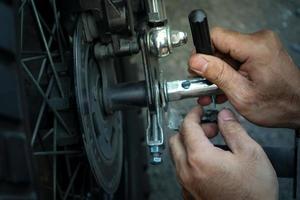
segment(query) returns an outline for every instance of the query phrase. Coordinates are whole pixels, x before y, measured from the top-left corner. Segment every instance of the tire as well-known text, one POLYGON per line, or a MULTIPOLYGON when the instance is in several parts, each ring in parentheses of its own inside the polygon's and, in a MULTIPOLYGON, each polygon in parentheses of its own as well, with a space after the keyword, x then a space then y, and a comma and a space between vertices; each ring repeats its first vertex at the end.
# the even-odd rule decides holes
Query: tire
MULTIPOLYGON (((2 86, 7 85, 2 91, 5 97, 0 100, 1 105, 0 114, 3 129, 0 134, 0 155, 1 163, 9 163, 9 167, 0 165, 0 182, 7 182, 12 189, 2 192, 5 197, 12 195, 10 199, 62 199, 147 199, 148 193, 147 165, 146 146, 144 142, 144 120, 140 110, 131 111, 123 113, 124 122, 123 129, 124 156, 121 181, 117 190, 113 195, 104 191, 96 181, 84 149, 75 100, 74 83, 72 67, 72 56, 68 40, 64 45, 59 44, 60 36, 53 40, 53 46, 49 48, 52 60, 47 55, 47 48, 42 46, 45 38, 52 38, 46 24, 57 19, 49 17, 52 11, 47 3, 37 3, 27 10, 20 9, 24 0, 19 0, 15 9, 9 4, 5 4, 3 13, 2 3, 0 3, 0 22, 5 19, 6 29, 0 32, 0 65, 2 86), (67 100, 58 96, 62 89, 68 92, 67 100), (43 27, 45 33, 42 37, 34 29, 43 27), (52 58, 52 52, 64 53, 52 58), (56 78, 63 80, 61 85, 55 83, 56 78), (137 132, 135 121, 140 123, 137 132), (33 48, 30 52, 25 49, 27 47, 33 48), (67 65, 60 65, 59 62, 65 62, 67 65), (6 45, 7 41, 11 41, 11 45, 6 45), (41 71, 45 59, 44 69, 41 71), (35 9, 39 12, 36 16, 35 9), (20 187, 20 182, 25 187, 20 187), (31 16, 26 19, 26 15, 31 16), (17 32, 18 27, 22 27, 17 32), (29 26, 25 27, 26 22, 29 26), (51 62, 55 62, 53 66, 51 62)), ((114 59, 118 66, 119 78, 126 82, 130 79, 123 70, 125 61, 118 59, 114 59)), ((59 33, 55 31, 54 35, 59 33)))
POLYGON ((0 114, 1 122, 0 137, 0 182, 1 186, 0 195, 0 199, 38 199, 34 189, 34 181, 32 167, 32 161, 30 149, 28 147, 27 134, 28 127, 26 123, 26 113, 24 107, 22 88, 20 77, 20 72, 17 63, 18 54, 16 46, 16 21, 14 9, 14 5, 12 1, 2 1, 0 4, 0 22, 1 26, 0 37, 0 83, 1 87, 0 92, 0 114))

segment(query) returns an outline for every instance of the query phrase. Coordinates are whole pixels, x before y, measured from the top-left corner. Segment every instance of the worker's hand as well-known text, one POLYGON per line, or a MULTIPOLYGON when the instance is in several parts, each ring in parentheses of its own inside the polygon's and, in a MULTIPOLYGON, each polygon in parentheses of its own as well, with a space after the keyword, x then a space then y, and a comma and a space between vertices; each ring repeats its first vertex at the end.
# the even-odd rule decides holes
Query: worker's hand
POLYGON ((213 136, 217 132, 216 127, 214 128, 199 124, 203 110, 198 106, 188 114, 183 123, 180 133, 171 137, 169 143, 178 178, 184 190, 185 196, 187 191, 196 199, 207 199, 211 200, 218 199, 226 200, 247 199, 277 199, 278 195, 278 184, 275 171, 263 150, 254 140, 250 138, 246 132, 236 119, 231 111, 225 109, 219 113, 218 120, 218 125, 224 139, 231 151, 226 151, 216 147, 211 143, 207 136, 213 136))
MULTIPOLYGON (((226 96, 219 96, 216 100, 223 103, 226 97, 240 113, 249 120, 260 125, 274 127, 283 127, 296 128, 300 127, 300 71, 285 50, 276 34, 270 31, 262 31, 252 34, 242 34, 220 28, 214 28, 211 34, 213 45, 216 51, 216 55, 212 56, 200 54, 193 54, 189 61, 190 71, 206 78, 217 85, 223 90, 226 96)), ((198 102, 202 105, 207 105, 211 101, 209 97, 202 97, 198 102)))

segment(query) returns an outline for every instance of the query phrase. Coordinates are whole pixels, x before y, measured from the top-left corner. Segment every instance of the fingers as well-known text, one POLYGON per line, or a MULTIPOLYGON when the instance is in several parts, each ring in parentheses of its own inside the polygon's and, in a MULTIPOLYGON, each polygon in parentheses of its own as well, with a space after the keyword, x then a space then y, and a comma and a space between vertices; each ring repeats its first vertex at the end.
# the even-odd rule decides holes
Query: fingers
POLYGON ((219 128, 221 133, 224 138, 225 142, 234 154, 235 153, 239 153, 244 151, 248 146, 253 144, 254 142, 248 135, 247 133, 237 120, 233 113, 229 110, 228 109, 224 109, 219 113, 218 118, 218 122, 219 128))
POLYGON ((216 57, 207 55, 199 54, 195 54, 190 57, 189 63, 190 69, 214 83, 221 89, 223 90, 227 97, 231 98, 235 98, 239 92, 239 91, 243 90, 247 91, 250 90, 250 83, 248 79, 233 69, 232 67, 222 60, 216 57))
POLYGON ((253 48, 253 40, 252 40, 250 35, 244 34, 226 29, 218 27, 216 27, 212 29, 211 34, 212 43, 217 50, 224 54, 228 54, 229 55, 236 60, 240 62, 245 62, 248 58, 252 48, 253 48))
POLYGON ((218 95, 216 99, 216 102, 219 104, 221 104, 227 101, 228 100, 226 95, 224 94, 220 94, 222 95, 218 95))
MULTIPOLYGON (((203 97, 199 97, 197 101, 199 105, 203 106, 207 106, 207 105, 211 104, 212 101, 211 96, 201 96, 203 97)), ((216 102, 217 104, 221 104, 227 101, 227 99, 226 95, 222 94, 221 95, 217 95, 216 102)))
POLYGON ((205 134, 208 138, 212 138, 216 136, 218 132, 218 127, 216 123, 204 123, 206 124, 202 124, 201 126, 205 134))
POLYGON ((201 106, 194 108, 193 110, 188 113, 183 122, 180 132, 181 137, 184 145, 188 154, 190 152, 198 152, 200 148, 201 150, 213 145, 205 134, 204 131, 200 125, 200 124, 201 119, 203 111, 201 106))
POLYGON ((184 166, 186 162, 186 152, 181 140, 179 134, 173 135, 175 136, 170 137, 169 141, 169 145, 172 159, 176 167, 182 168, 182 166, 184 166))
POLYGON ((207 106, 207 105, 211 104, 212 101, 210 96, 201 96, 203 97, 199 97, 197 101, 199 105, 203 106, 207 106))

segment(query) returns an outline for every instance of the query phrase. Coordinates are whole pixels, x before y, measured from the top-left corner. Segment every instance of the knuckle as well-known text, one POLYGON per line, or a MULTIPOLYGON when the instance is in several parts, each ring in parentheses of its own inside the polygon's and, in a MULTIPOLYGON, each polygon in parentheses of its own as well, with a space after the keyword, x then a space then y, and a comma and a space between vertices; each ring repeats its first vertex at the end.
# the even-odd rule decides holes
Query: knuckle
POLYGON ((214 76, 212 81, 216 83, 219 87, 223 87, 226 86, 225 81, 225 73, 226 67, 224 62, 220 61, 217 61, 219 62, 215 64, 215 66, 219 66, 219 68, 215 76, 214 76))
POLYGON ((197 167, 199 164, 200 160, 198 154, 194 153, 190 153, 187 157, 187 161, 188 165, 192 168, 197 168, 197 167))
POLYGON ((262 53, 265 55, 273 54, 274 49, 279 49, 281 48, 281 44, 280 40, 278 36, 275 32, 271 30, 266 29, 261 31, 256 34, 257 37, 255 38, 259 41, 257 44, 259 48, 260 48, 262 53))
POLYGON ((189 125, 189 121, 185 119, 184 119, 182 123, 180 128, 180 132, 184 132, 183 133, 187 132, 189 125))

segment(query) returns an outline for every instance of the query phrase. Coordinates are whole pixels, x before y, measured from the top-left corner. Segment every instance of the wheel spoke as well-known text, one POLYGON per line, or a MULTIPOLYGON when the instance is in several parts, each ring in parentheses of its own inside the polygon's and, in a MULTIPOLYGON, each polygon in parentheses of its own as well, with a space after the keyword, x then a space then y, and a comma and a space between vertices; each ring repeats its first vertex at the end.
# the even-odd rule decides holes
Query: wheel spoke
POLYGON ((71 189, 77 176, 79 170, 81 165, 81 163, 79 163, 76 168, 72 176, 66 191, 64 195, 64 196, 63 200, 66 200, 69 195, 71 189))
POLYGON ((43 59, 47 56, 43 55, 39 55, 41 56, 35 56, 24 58, 21 59, 22 62, 27 62, 37 60, 43 59))
MULTIPOLYGON (((42 63, 40 71, 38 77, 37 81, 40 82, 41 79, 46 66, 47 59, 44 59, 42 63)), ((57 28, 58 27, 56 23, 53 25, 53 27, 51 31, 52 35, 51 35, 49 40, 48 43, 49 48, 51 47, 53 40, 54 37, 53 36, 55 32, 55 31, 57 28)))
POLYGON ((23 47, 23 36, 24 32, 23 28, 24 24, 24 7, 27 1, 28 0, 26 0, 22 1, 22 4, 21 4, 19 12, 21 16, 20 23, 20 27, 21 25, 20 30, 20 50, 22 53, 23 47))
MULTIPOLYGON (((41 55, 48 56, 47 53, 48 52, 42 51, 22 51, 22 56, 26 57, 27 56, 36 56, 41 55)), ((57 51, 56 53, 55 51, 51 53, 51 56, 54 57, 59 55, 57 51)))
POLYGON ((57 10, 56 4, 56 0, 52 0, 53 11, 54 11, 55 24, 57 28, 56 29, 56 33, 58 41, 59 53, 60 51, 62 63, 65 64, 65 61, 63 51, 62 43, 60 35, 60 31, 61 27, 59 21, 59 14, 60 14, 57 10))
MULTIPOLYGON (((38 152, 34 152, 33 155, 36 156, 50 156, 65 155, 74 155, 83 153, 81 151, 73 150, 58 151, 52 150, 54 151, 48 151, 38 152)), ((53 132, 54 134, 54 131, 53 132)))
POLYGON ((39 92, 43 98, 44 100, 52 111, 57 119, 61 124, 66 131, 67 133, 71 135, 71 132, 66 124, 60 115, 57 111, 50 103, 47 97, 43 91, 41 87, 37 81, 34 78, 32 74, 24 62, 21 62, 21 65, 27 74, 28 76, 34 84, 39 92))
POLYGON ((20 0, 21 2, 20 8, 19 8, 18 13, 19 15, 22 11, 23 12, 25 5, 27 2, 27 0, 20 0))
POLYGON ((64 110, 61 112, 59 107, 56 107, 61 100, 65 100, 67 95, 65 86, 69 87, 68 84, 64 84, 66 74, 60 74, 60 69, 65 69, 67 62, 66 53, 70 46, 68 38, 64 32, 61 22, 61 16, 56 4, 56 0, 41 1, 33 0, 19 0, 19 5, 18 14, 20 21, 20 31, 19 35, 20 39, 20 55, 21 53, 20 65, 23 69, 27 77, 27 79, 33 83, 28 87, 31 91, 34 87, 34 95, 39 94, 38 102, 41 102, 35 115, 31 137, 30 144, 33 150, 32 154, 36 159, 37 163, 45 167, 41 170, 46 170, 50 177, 42 187, 51 190, 53 200, 75 198, 81 199, 85 196, 80 195, 82 189, 84 194, 87 188, 83 185, 78 187, 79 172, 84 169, 82 162, 79 158, 83 157, 82 149, 71 147, 73 137, 69 141, 69 137, 76 136, 71 131, 71 127, 65 122, 72 123, 73 118, 69 118, 70 114, 69 110, 64 110), (48 6, 47 10, 52 11, 55 16, 48 18, 40 8, 45 8, 44 5, 48 6), (34 44, 30 44, 25 39, 34 34, 35 38, 29 41, 34 44), (62 178, 59 176, 61 171, 66 174, 62 178), (31 30, 32 26, 36 29, 31 30), (51 112, 50 116, 47 111, 51 112))
POLYGON ((57 84, 59 90, 62 97, 64 97, 64 93, 62 87, 61 82, 59 78, 56 70, 55 67, 53 60, 51 56, 51 54, 47 43, 46 40, 43 29, 41 24, 40 19, 38 15, 37 10, 35 5, 34 0, 31 0, 31 2, 35 16, 40 32, 47 54, 50 64, 51 67, 57 84))
MULTIPOLYGON (((54 153, 56 154, 53 154, 53 200, 56 200, 56 190, 57 174, 57 159, 56 155, 58 154, 54 153)), ((56 152, 56 147, 57 141, 56 142, 57 136, 57 122, 55 118, 54 120, 54 124, 53 141, 53 152, 56 152)))
MULTIPOLYGON (((36 136, 39 130, 40 125, 43 114, 46 107, 46 103, 44 100, 39 111, 37 119, 35 125, 34 130, 32 136, 31 142, 31 146, 33 147, 35 142, 36 136)), ((46 89, 46 94, 45 94, 48 99, 48 97, 52 89, 53 85, 53 78, 51 78, 51 79, 48 86, 47 91, 46 89)))
POLYGON ((42 141, 46 140, 53 132, 55 130, 52 128, 42 137, 42 141))

